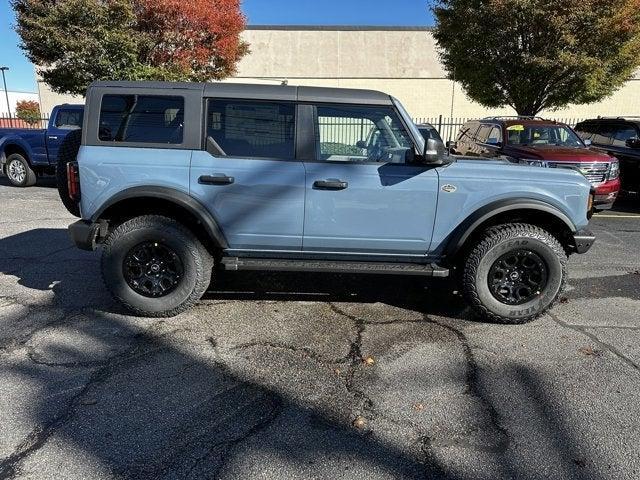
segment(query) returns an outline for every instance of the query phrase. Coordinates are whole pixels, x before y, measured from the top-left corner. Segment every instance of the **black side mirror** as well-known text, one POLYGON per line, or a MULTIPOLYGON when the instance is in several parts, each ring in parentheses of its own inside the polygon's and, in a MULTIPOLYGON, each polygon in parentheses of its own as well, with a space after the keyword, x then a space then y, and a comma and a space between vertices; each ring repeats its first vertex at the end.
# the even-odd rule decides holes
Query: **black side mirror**
POLYGON ((414 148, 407 148, 405 152, 405 164, 411 164, 415 163, 416 159, 416 156, 414 148))
POLYGON ((442 141, 432 139, 428 139, 425 143, 425 149, 423 153, 423 158, 425 163, 439 163, 443 161, 445 156, 445 147, 442 141))
POLYGON ((625 142, 627 147, 631 148, 636 149, 640 148, 640 139, 636 138, 630 138, 625 142))
POLYGON ((454 150, 458 148, 458 142, 456 141, 447 141, 446 146, 447 150, 452 151, 450 150, 454 150))
POLYGON ((367 148, 367 143, 363 140, 361 140, 357 142, 356 145, 357 148, 363 149, 367 148))

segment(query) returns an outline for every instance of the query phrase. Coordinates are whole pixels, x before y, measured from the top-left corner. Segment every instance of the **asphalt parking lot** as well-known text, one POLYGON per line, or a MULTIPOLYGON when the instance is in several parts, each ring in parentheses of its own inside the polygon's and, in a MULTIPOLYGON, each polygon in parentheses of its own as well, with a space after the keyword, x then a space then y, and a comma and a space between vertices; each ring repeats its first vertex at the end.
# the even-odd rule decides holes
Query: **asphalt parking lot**
POLYGON ((571 258, 569 290, 550 315, 521 328, 475 322, 459 298, 443 287, 412 279, 361 276, 225 274, 195 309, 172 320, 130 318, 107 295, 99 274, 99 253, 81 252, 71 245, 65 228, 73 219, 63 208, 51 181, 30 189, 12 188, 0 177, 0 479, 175 478, 279 478, 366 479, 407 478, 476 479, 640 479, 640 199, 629 199, 591 222, 599 241, 589 254, 571 258))

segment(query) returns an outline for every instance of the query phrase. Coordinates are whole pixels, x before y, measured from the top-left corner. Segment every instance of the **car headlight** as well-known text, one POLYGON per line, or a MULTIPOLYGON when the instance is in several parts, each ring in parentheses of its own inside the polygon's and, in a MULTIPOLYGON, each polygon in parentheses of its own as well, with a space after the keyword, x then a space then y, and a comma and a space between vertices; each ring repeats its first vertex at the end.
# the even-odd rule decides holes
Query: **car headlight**
POLYGON ((610 164, 608 176, 608 180, 614 180, 620 177, 620 169, 619 162, 620 161, 616 160, 610 164))
POLYGON ((543 168, 547 167, 547 163, 544 161, 537 159, 522 159, 520 162, 523 164, 530 165, 528 166, 543 167, 543 168))

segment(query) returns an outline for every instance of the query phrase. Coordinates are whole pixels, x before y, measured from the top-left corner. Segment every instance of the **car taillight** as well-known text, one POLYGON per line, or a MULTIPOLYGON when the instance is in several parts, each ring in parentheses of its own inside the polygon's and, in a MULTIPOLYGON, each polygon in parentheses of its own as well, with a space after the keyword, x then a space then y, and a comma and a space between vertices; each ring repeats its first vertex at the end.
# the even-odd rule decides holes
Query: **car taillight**
POLYGON ((67 178, 68 194, 69 198, 75 201, 80 201, 80 189, 79 174, 79 170, 77 162, 69 162, 67 165, 67 178))

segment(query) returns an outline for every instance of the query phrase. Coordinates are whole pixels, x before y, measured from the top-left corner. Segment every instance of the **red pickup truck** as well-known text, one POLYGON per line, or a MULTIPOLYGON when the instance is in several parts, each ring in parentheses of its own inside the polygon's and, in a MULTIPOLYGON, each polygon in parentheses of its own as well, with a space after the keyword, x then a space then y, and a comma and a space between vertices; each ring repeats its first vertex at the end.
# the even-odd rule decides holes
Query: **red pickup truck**
POLYGON ((600 210, 612 208, 620 189, 619 162, 615 157, 589 148, 591 142, 585 142, 567 125, 553 121, 528 117, 490 117, 480 120, 475 120, 465 123, 461 129, 457 138, 450 146, 453 154, 494 158, 502 158, 514 162, 549 168, 574 168, 580 170, 593 185, 596 191, 595 207, 600 210))

